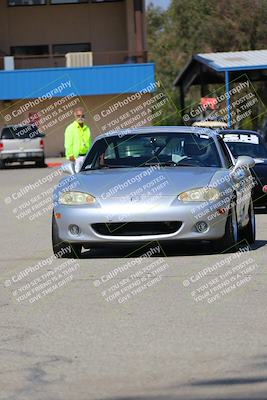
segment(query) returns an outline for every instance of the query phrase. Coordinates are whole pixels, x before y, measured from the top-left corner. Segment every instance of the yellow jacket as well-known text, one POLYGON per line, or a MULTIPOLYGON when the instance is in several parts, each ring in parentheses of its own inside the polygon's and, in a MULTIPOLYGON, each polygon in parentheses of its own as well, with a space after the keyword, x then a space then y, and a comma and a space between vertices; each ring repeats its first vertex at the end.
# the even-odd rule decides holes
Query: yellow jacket
POLYGON ((65 150, 65 155, 68 160, 72 155, 76 159, 82 154, 86 154, 92 145, 92 139, 90 129, 85 123, 82 128, 76 120, 69 125, 67 127, 65 131, 65 144, 64 142, 65 150))

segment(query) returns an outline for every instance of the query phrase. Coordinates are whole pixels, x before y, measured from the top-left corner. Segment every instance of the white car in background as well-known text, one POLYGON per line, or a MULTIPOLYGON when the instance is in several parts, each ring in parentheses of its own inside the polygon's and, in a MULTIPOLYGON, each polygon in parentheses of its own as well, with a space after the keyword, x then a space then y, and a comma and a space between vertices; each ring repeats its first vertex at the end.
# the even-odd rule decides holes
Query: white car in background
POLYGON ((31 161, 35 162, 38 167, 46 167, 45 161, 44 144, 44 134, 40 132, 35 125, 11 125, 3 127, 0 136, 0 168, 4 168, 7 163, 19 162, 21 164, 25 162, 31 161))
POLYGON ((192 124, 193 127, 207 128, 212 129, 225 129, 228 127, 227 123, 223 122, 224 121, 208 120, 204 120, 200 121, 197 121, 192 124))

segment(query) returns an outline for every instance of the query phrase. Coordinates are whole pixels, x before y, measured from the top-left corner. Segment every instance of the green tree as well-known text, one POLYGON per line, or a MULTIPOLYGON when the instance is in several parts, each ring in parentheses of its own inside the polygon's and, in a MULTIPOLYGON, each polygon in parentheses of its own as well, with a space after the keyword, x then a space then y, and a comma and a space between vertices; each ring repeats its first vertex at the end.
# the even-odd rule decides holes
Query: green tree
MULTIPOLYGON (((148 6, 147 13, 148 47, 150 60, 156 63, 157 76, 164 84, 168 93, 173 99, 175 104, 179 104, 179 94, 173 90, 173 81, 177 75, 194 54, 207 52, 253 50, 266 48, 267 42, 267 0, 236 0, 232 2, 228 0, 186 0, 172 0, 168 9, 164 10, 151 4, 148 6)), ((174 119, 168 106, 165 113, 170 113, 169 123, 177 123, 179 119, 179 112, 174 119)))

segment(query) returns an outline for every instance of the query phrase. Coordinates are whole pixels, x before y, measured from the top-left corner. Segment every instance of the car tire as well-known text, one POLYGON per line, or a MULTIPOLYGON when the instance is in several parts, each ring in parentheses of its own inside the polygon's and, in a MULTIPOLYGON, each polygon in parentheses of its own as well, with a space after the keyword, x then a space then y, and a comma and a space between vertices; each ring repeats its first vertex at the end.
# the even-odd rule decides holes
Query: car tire
POLYGON ((243 235, 244 239, 249 243, 247 244, 253 244, 255 243, 256 235, 256 228, 255 217, 253 204, 252 200, 249 207, 249 221, 243 231, 243 235))
POLYGON ((2 160, 0 160, 0 169, 4 169, 5 167, 5 162, 2 160))
POLYGON ((238 251, 239 247, 240 235, 240 231, 238 225, 236 212, 236 208, 234 203, 232 203, 228 213, 227 219, 225 227, 225 233, 223 237, 217 241, 215 245, 216 251, 223 252, 234 252, 238 251))
POLYGON ((55 217, 53 212, 52 221, 52 244, 53 252, 57 259, 58 258, 72 258, 76 259, 80 258, 81 254, 82 245, 78 244, 75 243, 75 244, 67 242, 62 241, 59 237, 58 233, 58 229, 55 217))
POLYGON ((48 166, 47 165, 45 162, 45 158, 43 156, 43 158, 36 161, 36 166, 40 168, 44 168, 48 166))

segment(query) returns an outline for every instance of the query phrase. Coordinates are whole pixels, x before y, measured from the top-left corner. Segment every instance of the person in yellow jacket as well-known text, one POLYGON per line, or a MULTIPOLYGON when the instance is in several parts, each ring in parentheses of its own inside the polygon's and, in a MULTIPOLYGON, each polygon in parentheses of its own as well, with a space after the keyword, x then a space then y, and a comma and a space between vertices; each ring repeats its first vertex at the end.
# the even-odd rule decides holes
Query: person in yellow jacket
POLYGON ((77 162, 79 159, 79 157, 84 157, 92 145, 92 138, 89 126, 84 123, 85 117, 85 111, 83 107, 77 107, 74 111, 74 115, 75 119, 72 123, 68 125, 65 131, 65 154, 67 159, 71 161, 76 162, 75 168, 77 169, 77 162))

